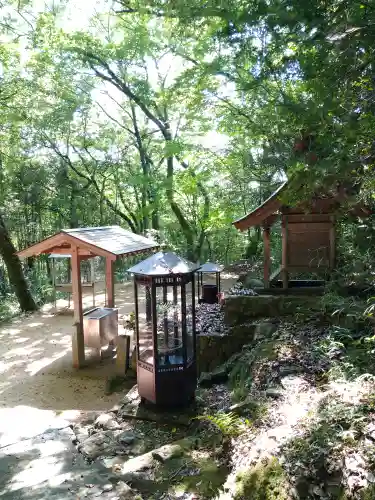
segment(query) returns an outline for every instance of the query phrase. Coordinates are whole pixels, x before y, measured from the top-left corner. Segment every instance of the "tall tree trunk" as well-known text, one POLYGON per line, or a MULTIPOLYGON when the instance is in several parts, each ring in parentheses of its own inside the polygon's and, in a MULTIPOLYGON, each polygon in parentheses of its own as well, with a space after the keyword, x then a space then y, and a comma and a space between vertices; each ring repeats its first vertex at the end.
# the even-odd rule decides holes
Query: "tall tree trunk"
POLYGON ((0 254, 4 261, 6 266, 10 282, 13 287, 19 303, 21 310, 25 312, 30 311, 36 311, 37 306, 28 288, 23 272, 20 260, 16 254, 16 250, 11 240, 2 218, 0 215, 0 254))
POLYGON ((130 101, 131 110, 132 114, 132 119, 134 131, 141 163, 143 176, 142 189, 142 194, 141 198, 142 202, 142 232, 147 232, 149 228, 148 205, 148 199, 147 192, 150 181, 150 166, 145 149, 144 148, 141 133, 139 129, 136 115, 136 111, 134 102, 130 101))

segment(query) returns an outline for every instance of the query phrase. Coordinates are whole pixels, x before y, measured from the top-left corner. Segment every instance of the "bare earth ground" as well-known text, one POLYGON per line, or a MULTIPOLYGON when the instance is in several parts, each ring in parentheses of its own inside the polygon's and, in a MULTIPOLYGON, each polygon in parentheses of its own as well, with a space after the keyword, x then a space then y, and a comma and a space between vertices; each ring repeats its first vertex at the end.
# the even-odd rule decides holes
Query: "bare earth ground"
MULTIPOLYGON (((114 372, 114 364, 111 358, 100 363, 93 360, 90 350, 86 350, 88 366, 78 371, 72 367, 71 344, 71 334, 73 330, 73 308, 68 309, 68 300, 57 300, 57 315, 52 304, 48 304, 39 312, 27 317, 18 318, 7 324, 0 325, 0 407, 7 407, 19 405, 31 406, 41 409, 60 411, 69 410, 100 410, 112 407, 119 395, 104 395, 105 379, 114 372)), ((116 286, 116 305, 119 309, 119 316, 129 313, 133 310, 133 290, 130 283, 116 286)), ((102 290, 96 295, 96 305, 104 305, 104 294, 102 290)), ((87 294, 83 300, 84 308, 92 306, 92 297, 87 294)), ((120 321, 119 328, 123 328, 120 321)))
MULTIPOLYGON (((0 325, 0 407, 29 406, 40 409, 62 412, 69 410, 103 410, 111 408, 119 399, 119 394, 105 395, 104 391, 106 378, 114 373, 114 361, 108 358, 100 363, 92 357, 90 350, 86 350, 87 367, 76 371, 72 366, 71 345, 71 334, 73 330, 73 317, 72 304, 69 310, 67 300, 60 299, 57 303, 57 315, 53 304, 48 304, 39 312, 26 317, 16 318, 10 323, 0 325)), ((132 283, 116 285, 115 294, 116 306, 119 310, 119 332, 123 327, 120 317, 134 310, 133 289, 132 283)), ((105 298, 102 285, 98 284, 98 290, 96 294, 96 305, 104 305, 105 298)), ((83 300, 84 309, 92 306, 92 296, 86 295, 83 300)), ((226 289, 233 285, 234 279, 223 279, 221 288, 226 289)))

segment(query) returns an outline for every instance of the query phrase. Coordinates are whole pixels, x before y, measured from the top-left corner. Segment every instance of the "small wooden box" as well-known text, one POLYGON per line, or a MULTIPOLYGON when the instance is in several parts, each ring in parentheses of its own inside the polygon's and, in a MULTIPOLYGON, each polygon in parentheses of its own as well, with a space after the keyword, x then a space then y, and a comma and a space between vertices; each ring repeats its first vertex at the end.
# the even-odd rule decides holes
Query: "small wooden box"
POLYGON ((112 341, 116 341, 118 334, 118 310, 113 308, 99 308, 99 307, 90 310, 83 314, 83 319, 84 341, 85 346, 90 348, 99 349, 104 346, 108 345, 112 341))

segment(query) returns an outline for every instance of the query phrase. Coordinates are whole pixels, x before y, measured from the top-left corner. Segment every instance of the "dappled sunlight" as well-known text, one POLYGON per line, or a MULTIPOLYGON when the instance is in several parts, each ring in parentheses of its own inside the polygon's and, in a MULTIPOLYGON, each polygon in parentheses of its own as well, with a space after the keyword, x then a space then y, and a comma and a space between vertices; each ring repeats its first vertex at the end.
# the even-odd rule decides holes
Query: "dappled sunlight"
MULTIPOLYGON (((7 488, 11 491, 15 491, 24 488, 32 487, 44 482, 57 475, 61 471, 63 464, 54 462, 50 463, 48 459, 44 458, 39 460, 31 461, 27 468, 23 470, 19 473, 13 476, 11 483, 7 488)), ((70 473, 66 477, 62 474, 61 482, 70 477, 70 473)))
POLYGON ((31 339, 28 337, 24 337, 26 338, 20 338, 14 339, 14 342, 17 343, 23 343, 28 341, 31 339))
MULTIPOLYGON (((54 304, 47 304, 41 311, 14 319, 11 323, 0 325, 0 334, 3 338, 0 344, 0 406, 16 406, 22 404, 48 410, 107 410, 119 401, 119 394, 105 395, 106 380, 115 374, 115 359, 110 356, 99 362, 94 351, 87 349, 85 353, 88 367, 78 370, 72 368, 71 339, 74 323, 72 304, 70 309, 59 310, 60 306, 67 307, 69 301, 61 299, 57 301, 57 312, 54 311, 54 304)), ((134 311, 133 288, 132 282, 115 285, 115 303, 119 311, 119 333, 123 328, 122 317, 134 311)), ((97 290, 96 299, 96 306, 104 306, 105 295, 103 290, 97 290)), ((144 316, 145 297, 140 296, 140 315, 144 316)), ((86 296, 83 301, 85 308, 91 306, 91 296, 86 296)), ((223 288, 229 288, 232 284, 223 281, 223 288)))
POLYGON ((66 355, 69 351, 68 349, 51 357, 46 357, 28 364, 26 369, 25 371, 31 376, 35 375, 36 374, 41 370, 51 364, 58 359, 59 359, 66 355))
MULTIPOLYGON (((81 418, 81 413, 76 411, 63 412, 59 414, 53 411, 43 410, 28 406, 18 406, 0 409, 0 455, 1 485, 0 496, 7 498, 30 498, 36 499, 50 497, 45 495, 47 488, 56 488, 57 498, 66 498, 67 488, 78 487, 77 480, 84 484, 86 478, 91 472, 91 468, 74 457, 74 445, 72 441, 73 434, 70 426, 81 418), (71 485, 66 485, 69 480, 71 485)), ((53 490, 49 490, 52 496, 53 490)))
MULTIPOLYGON (((107 378, 115 373, 114 358, 108 358, 99 362, 92 351, 86 349, 87 367, 78 371, 72 368, 71 337, 73 330, 73 309, 59 311, 60 305, 67 306, 68 302, 60 299, 56 314, 53 304, 48 304, 39 312, 16 319, 10 323, 0 326, 0 335, 8 339, 0 344, 0 406, 11 406, 23 404, 45 409, 68 410, 72 409, 83 410, 104 410, 112 407, 118 400, 119 396, 115 394, 108 396, 104 393, 107 378)), ((134 310, 133 289, 131 282, 124 285, 116 285, 116 305, 119 309, 119 330, 123 329, 121 316, 134 310)), ((105 293, 96 293, 96 305, 104 306, 105 293)), ((84 307, 91 305, 89 296, 84 298, 84 307)))
POLYGON ((21 347, 10 350, 3 358, 7 359, 15 357, 24 356, 26 357, 37 353, 42 352, 42 348, 38 348, 30 346, 24 346, 26 347, 21 347))
MULTIPOLYGON (((22 405, 14 407, 0 408, 0 447, 2 448, 11 444, 16 443, 21 440, 28 439, 32 437, 43 433, 54 428, 65 428, 69 423, 60 415, 57 417, 55 412, 51 410, 43 410, 33 407, 22 405)), ((74 418, 78 413, 72 413, 64 415, 74 418)))
POLYGON ((20 329, 10 328, 2 328, 0 329, 0 333, 3 337, 3 335, 16 335, 20 333, 21 333, 21 331, 20 329))

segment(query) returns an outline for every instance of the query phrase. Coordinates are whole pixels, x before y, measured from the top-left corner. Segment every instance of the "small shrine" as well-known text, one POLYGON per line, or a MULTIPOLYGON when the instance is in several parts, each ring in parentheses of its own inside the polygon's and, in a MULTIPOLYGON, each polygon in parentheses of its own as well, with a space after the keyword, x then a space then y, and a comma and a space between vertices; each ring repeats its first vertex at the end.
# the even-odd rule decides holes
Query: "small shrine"
MULTIPOLYGON (((309 200, 300 203, 293 207, 286 205, 283 201, 283 196, 289 186, 285 181, 270 197, 254 210, 232 223, 237 229, 244 231, 252 227, 261 227, 263 232, 264 256, 264 287, 268 288, 281 274, 283 288, 286 289, 290 287, 289 273, 314 272, 327 275, 335 268, 336 260, 336 227, 337 213, 339 206, 350 197, 350 190, 340 187, 325 194, 316 194, 309 200), (281 220, 282 244, 282 251, 281 264, 271 276, 271 254, 270 235, 271 229, 277 220, 281 220)), ((371 214, 371 210, 360 204, 356 204, 349 212, 359 217, 365 217, 371 214)))
MULTIPOLYGON (((86 365, 85 354, 85 347, 100 351, 105 345, 115 345, 118 337, 117 316, 117 308, 115 310, 114 263, 121 258, 155 251, 159 247, 158 243, 141 235, 137 235, 118 226, 105 226, 71 229, 65 229, 17 253, 20 258, 24 258, 44 254, 56 256, 61 255, 70 258, 71 272, 71 282, 66 283, 59 289, 72 293, 74 310, 74 328, 72 336, 72 359, 74 368, 81 368, 86 365), (82 262, 99 257, 105 259, 105 285, 106 303, 104 308, 94 308, 84 314, 83 308, 82 293, 83 286, 81 272, 82 262)), ((94 288, 93 276, 91 280, 94 288)))

